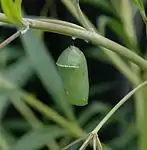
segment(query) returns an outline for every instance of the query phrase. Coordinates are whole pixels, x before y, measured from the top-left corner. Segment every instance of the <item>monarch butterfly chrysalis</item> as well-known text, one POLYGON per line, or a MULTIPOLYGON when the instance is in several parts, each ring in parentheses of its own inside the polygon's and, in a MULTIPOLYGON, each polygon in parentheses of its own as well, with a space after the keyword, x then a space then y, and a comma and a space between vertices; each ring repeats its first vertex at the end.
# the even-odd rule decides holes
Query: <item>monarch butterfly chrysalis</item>
POLYGON ((70 103, 74 105, 83 106, 87 104, 88 102, 89 89, 88 72, 86 59, 82 51, 78 48, 74 46, 70 46, 62 52, 58 59, 56 64, 57 64, 61 78, 62 78, 66 94, 68 99, 70 103))

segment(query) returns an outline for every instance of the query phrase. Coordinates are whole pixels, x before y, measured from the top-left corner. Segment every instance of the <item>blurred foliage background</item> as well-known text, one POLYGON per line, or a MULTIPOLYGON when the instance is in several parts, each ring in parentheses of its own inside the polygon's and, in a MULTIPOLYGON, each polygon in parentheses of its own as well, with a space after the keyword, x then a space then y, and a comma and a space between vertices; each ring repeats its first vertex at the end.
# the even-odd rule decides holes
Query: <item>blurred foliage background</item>
MULTIPOLYGON (((62 118, 56 118, 56 114, 51 114, 52 118, 49 118, 45 109, 38 112, 34 107, 30 107, 22 100, 26 98, 30 99, 35 97, 45 105, 43 106, 48 106, 58 113, 62 116, 66 117, 69 122, 75 122, 73 114, 76 116, 76 124, 80 125, 84 131, 88 132, 92 130, 114 105, 134 87, 121 70, 118 65, 105 55, 103 51, 87 42, 78 39, 74 40, 71 38, 52 33, 45 32, 34 30, 32 30, 25 35, 17 39, 11 44, 4 48, 0 53, 0 81, 1 85, 0 92, 0 150, 41 150, 52 149, 57 150, 67 145, 72 141, 80 136, 82 134, 69 134, 66 129, 61 128, 62 124, 62 118), (89 104, 83 107, 70 106, 67 102, 63 100, 62 93, 60 95, 60 80, 56 68, 55 63, 62 51, 70 45, 74 45, 80 48, 84 53, 87 59, 88 66, 90 87, 89 104), (8 84, 9 87, 14 87, 19 90, 19 93, 26 95, 31 94, 31 96, 18 97, 17 91, 4 91, 2 87, 6 88, 4 84, 8 84), (4 83, 4 79, 9 82, 4 83)), ((104 35, 108 38, 130 48, 145 58, 146 54, 146 39, 145 26, 139 14, 133 4, 126 0, 119 1, 117 0, 81 0, 80 2, 82 10, 99 30, 104 35)), ((138 150, 138 134, 136 128, 136 106, 135 101, 128 101, 110 120, 105 127, 101 130, 99 135, 101 142, 106 144, 107 148, 103 149, 126 150, 138 150)), ((24 16, 28 16, 32 18, 38 17, 47 18, 54 18, 79 24, 77 20, 72 16, 65 5, 65 0, 23 0, 22 8, 24 12, 24 16)), ((0 40, 2 41, 17 31, 13 28, 0 26, 0 40)), ((137 75, 138 75, 138 68, 132 65, 132 72, 137 75)), ((78 143, 70 149, 77 149, 78 143)), ((38 107, 43 108, 39 102, 38 107)), ((142 76, 144 72, 139 72, 142 76)), ((89 146, 87 149, 91 149, 89 146)))

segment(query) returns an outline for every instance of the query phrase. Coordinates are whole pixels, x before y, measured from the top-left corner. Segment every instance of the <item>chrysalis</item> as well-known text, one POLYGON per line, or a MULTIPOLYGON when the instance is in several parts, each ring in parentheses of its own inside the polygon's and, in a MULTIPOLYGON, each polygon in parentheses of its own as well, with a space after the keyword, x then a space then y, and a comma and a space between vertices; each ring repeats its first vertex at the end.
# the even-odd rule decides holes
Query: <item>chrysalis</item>
POLYGON ((70 103, 74 105, 83 106, 87 104, 88 103, 89 87, 88 74, 86 58, 81 50, 74 46, 70 46, 62 52, 58 59, 56 64, 57 64, 61 78, 62 78, 65 89, 66 94, 68 99, 70 103))

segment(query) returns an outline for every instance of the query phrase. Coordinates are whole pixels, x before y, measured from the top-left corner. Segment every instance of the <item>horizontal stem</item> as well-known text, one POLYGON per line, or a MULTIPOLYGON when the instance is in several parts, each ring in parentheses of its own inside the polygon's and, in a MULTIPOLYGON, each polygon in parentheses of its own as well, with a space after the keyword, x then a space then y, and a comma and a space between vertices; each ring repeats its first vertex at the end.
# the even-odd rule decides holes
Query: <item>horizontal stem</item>
MULTIPOLYGON (((45 31, 56 33, 64 35, 71 36, 85 40, 90 42, 97 46, 101 46, 107 48, 112 51, 115 52, 120 55, 127 58, 127 59, 131 61, 140 67, 145 70, 147 70, 147 61, 142 58, 138 55, 127 48, 124 47, 102 36, 94 32, 89 31, 85 30, 82 30, 64 25, 61 24, 51 23, 40 21, 33 19, 28 19, 24 18, 24 20, 29 22, 31 28, 38 29, 45 31)), ((2 22, 11 23, 7 20, 6 16, 1 13, 0 14, 0 21, 2 22)))
POLYGON ((142 58, 138 55, 127 48, 124 47, 102 36, 94 32, 89 31, 85 30, 86 31, 69 27, 68 28, 65 26, 57 24, 44 22, 39 21, 35 20, 29 19, 30 25, 30 27, 37 29, 40 29, 46 31, 57 33, 69 36, 71 36, 82 39, 89 41, 94 44, 98 46, 101 46, 107 48, 112 51, 115 52, 120 55, 127 58, 129 60, 133 62, 143 69, 147 69, 147 61, 142 58))

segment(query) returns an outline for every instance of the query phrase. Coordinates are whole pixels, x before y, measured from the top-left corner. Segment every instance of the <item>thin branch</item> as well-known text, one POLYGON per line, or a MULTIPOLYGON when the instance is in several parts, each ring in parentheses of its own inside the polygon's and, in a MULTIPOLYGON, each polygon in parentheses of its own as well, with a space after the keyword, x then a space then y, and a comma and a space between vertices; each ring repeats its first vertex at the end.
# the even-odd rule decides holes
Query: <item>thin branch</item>
POLYGON ((11 43, 11 42, 17 38, 21 35, 21 30, 18 31, 8 38, 1 43, 0 44, 0 49, 4 48, 6 46, 11 43))
MULTIPOLYGON (((83 30, 78 29, 70 27, 66 27, 68 26, 52 23, 51 23, 40 21, 33 19, 25 19, 24 17, 24 20, 29 22, 30 26, 30 28, 38 29, 46 31, 60 34, 64 35, 71 36, 85 40, 86 40, 92 43, 97 46, 101 46, 107 48, 112 51, 115 52, 120 55, 127 58, 129 60, 133 62, 139 66, 143 69, 147 70, 147 61, 142 58, 138 55, 127 48, 124 47, 102 36, 94 32, 83 30)), ((0 21, 3 22, 10 23, 5 16, 1 13, 0 14, 0 21)))
POLYGON ((97 134, 96 138, 97 140, 97 144, 98 150, 103 150, 102 145, 98 136, 97 134))
POLYGON ((87 135, 85 136, 84 136, 74 141, 62 149, 63 150, 67 150, 68 149, 79 142, 87 138, 89 136, 87 135))
POLYGON ((93 150, 97 150, 97 141, 96 137, 97 136, 93 137, 93 150))
POLYGON ((113 109, 110 110, 110 111, 102 120, 92 132, 94 134, 98 132, 109 119, 124 103, 132 96, 139 90, 147 84, 147 81, 146 81, 142 83, 130 92, 122 99, 121 99, 119 103, 114 106, 113 109))
POLYGON ((35 20, 30 20, 29 18, 30 26, 31 27, 37 29, 41 29, 43 30, 52 32, 74 37, 86 40, 96 45, 97 46, 101 46, 107 48, 112 51, 115 52, 120 55, 127 58, 129 60, 135 63, 143 69, 147 69, 147 61, 142 58, 138 55, 127 48, 124 47, 102 36, 94 32, 88 31, 86 31, 69 27, 68 28, 65 26, 57 24, 44 22, 39 21, 35 20))
POLYGON ((78 17, 79 15, 80 23, 81 21, 83 25, 87 30, 91 31, 95 31, 93 27, 92 29, 91 26, 90 26, 88 21, 87 20, 87 19, 82 11, 80 7, 79 0, 75 0, 73 3, 75 7, 75 8, 77 11, 78 17))
POLYGON ((2 49, 3 48, 9 44, 21 35, 21 34, 25 34, 29 29, 29 22, 27 21, 26 20, 24 24, 25 26, 25 27, 19 30, 11 36, 5 40, 1 43, 0 44, 0 49, 2 49))
POLYGON ((51 23, 53 23, 66 26, 67 27, 72 27, 78 29, 84 30, 85 32, 86 29, 78 25, 68 22, 54 19, 37 19, 37 20, 46 22, 51 23))
MULTIPOLYGON (((82 22, 80 17, 79 16, 79 15, 73 3, 75 1, 69 0, 61 0, 64 5, 68 8, 69 12, 71 12, 72 15, 81 23, 82 23, 83 26, 85 26, 82 22)), ((91 29, 95 29, 95 32, 97 32, 97 29, 96 31, 95 27, 83 12, 84 19, 87 23, 91 29)))
POLYGON ((85 149, 88 145, 90 141, 93 137, 93 134, 90 134, 86 140, 79 149, 80 150, 85 150, 85 149))

